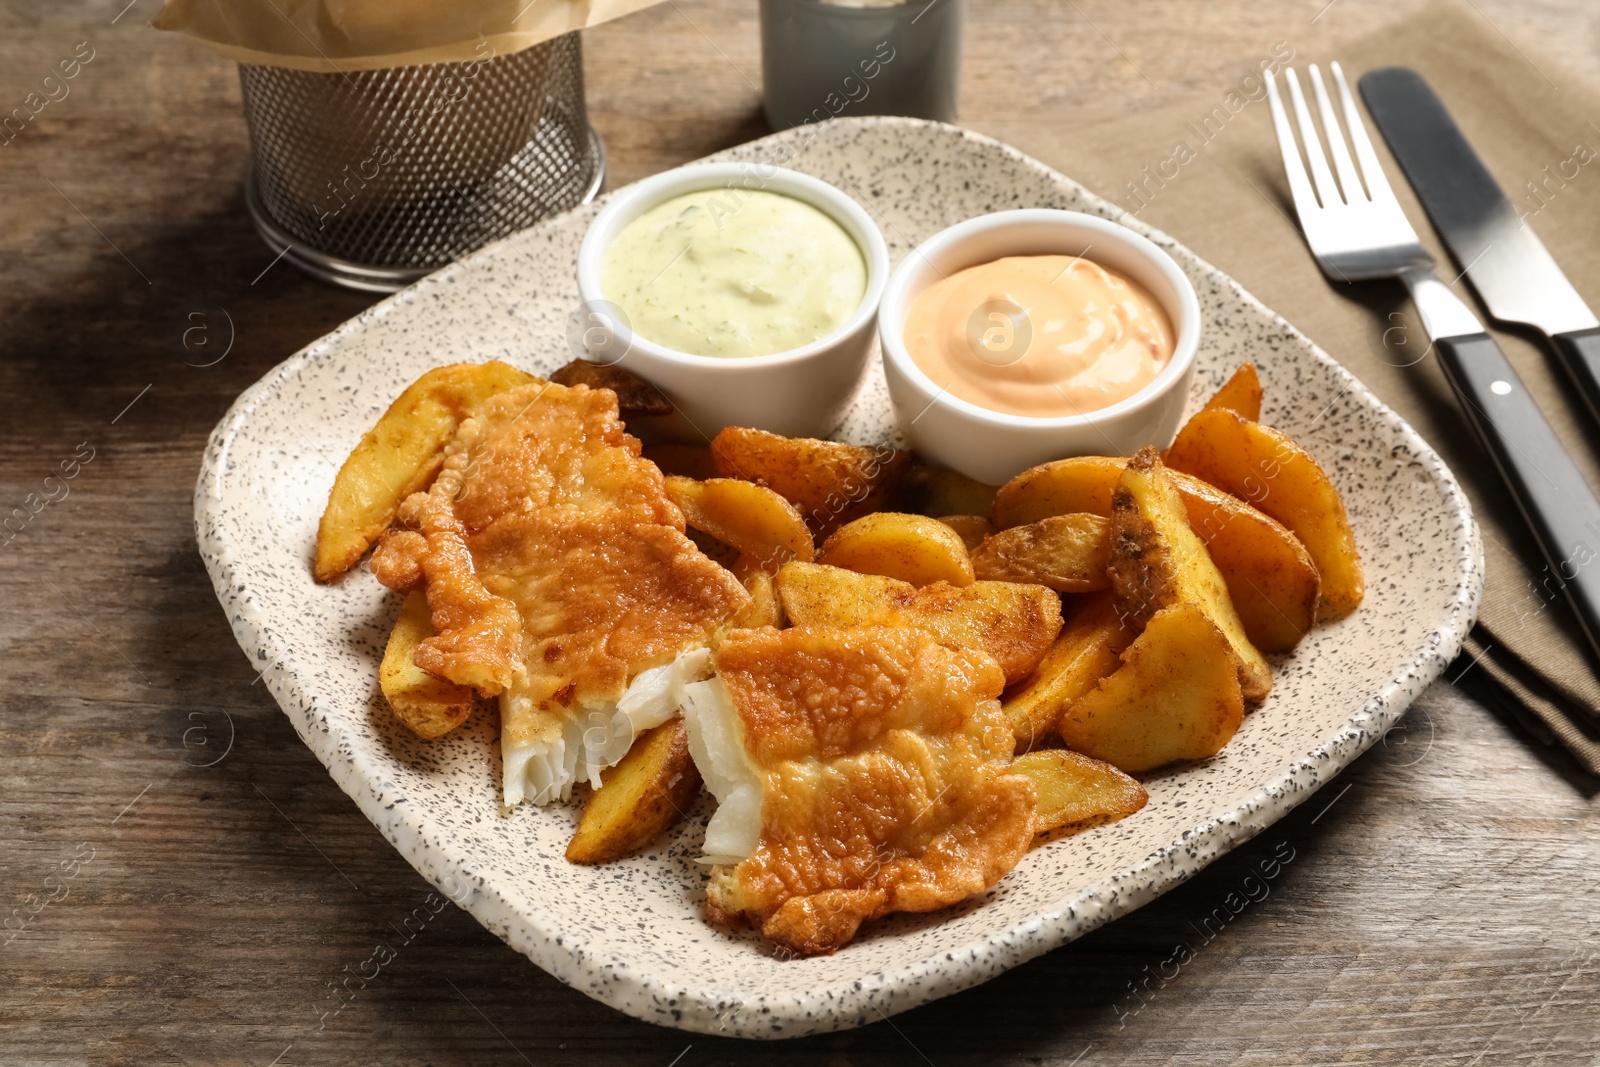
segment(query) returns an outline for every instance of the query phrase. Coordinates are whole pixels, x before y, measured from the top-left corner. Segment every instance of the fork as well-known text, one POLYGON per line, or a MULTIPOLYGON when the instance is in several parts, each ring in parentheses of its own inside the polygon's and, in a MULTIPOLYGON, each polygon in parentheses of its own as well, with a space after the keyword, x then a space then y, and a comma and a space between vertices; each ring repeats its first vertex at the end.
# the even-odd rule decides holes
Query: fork
POLYGON ((1292 196, 1307 244, 1322 271, 1331 279, 1344 282, 1397 277, 1406 286, 1453 391, 1519 507, 1545 558, 1546 571, 1536 591, 1547 601, 1563 594, 1577 617, 1592 650, 1600 658, 1600 572, 1586 565, 1599 559, 1600 504, 1503 353, 1468 306, 1433 274, 1434 259, 1421 244, 1387 181, 1339 64, 1332 66, 1353 159, 1317 65, 1309 66, 1309 77, 1338 179, 1336 183, 1293 67, 1283 70, 1310 173, 1309 179, 1273 74, 1266 75, 1269 105, 1292 196))

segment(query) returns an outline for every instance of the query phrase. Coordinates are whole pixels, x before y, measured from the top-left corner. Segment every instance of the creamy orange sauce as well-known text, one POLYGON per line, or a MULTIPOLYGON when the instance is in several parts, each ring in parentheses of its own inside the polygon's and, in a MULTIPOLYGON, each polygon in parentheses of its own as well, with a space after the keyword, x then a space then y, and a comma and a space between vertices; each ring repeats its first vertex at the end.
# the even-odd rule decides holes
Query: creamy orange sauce
POLYGON ((1051 419, 1099 410, 1129 398, 1154 380, 1172 357, 1176 338, 1168 315, 1146 288, 1120 273, 1080 257, 1064 255, 1011 256, 960 270, 924 290, 913 302, 902 332, 908 355, 931 380, 952 395, 994 412, 1051 419))

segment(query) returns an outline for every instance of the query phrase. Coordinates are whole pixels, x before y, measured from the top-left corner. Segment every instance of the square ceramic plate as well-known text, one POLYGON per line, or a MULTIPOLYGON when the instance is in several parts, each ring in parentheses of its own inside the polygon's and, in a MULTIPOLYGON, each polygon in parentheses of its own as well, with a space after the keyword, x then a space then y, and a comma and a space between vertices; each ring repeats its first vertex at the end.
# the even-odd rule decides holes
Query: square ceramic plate
MULTIPOLYGON (((432 743, 412 736, 387 711, 378 690, 377 665, 399 601, 360 569, 332 588, 312 583, 310 558, 316 527, 338 465, 394 397, 423 370, 448 361, 499 359, 542 374, 571 359, 565 321, 578 303, 574 259, 596 206, 591 204, 493 245, 393 296, 282 364, 241 396, 211 437, 195 494, 198 544, 237 638, 302 738, 363 812, 421 873, 497 935, 562 981, 637 1018, 692 1030, 769 1039, 858 1026, 977 984, 1146 903, 1283 816, 1370 746, 1454 657, 1475 616, 1481 585, 1481 551, 1468 503, 1440 459, 1408 426, 1305 337, 1172 239, 1131 223, 1169 251, 1197 286, 1205 322, 1192 406, 1244 359, 1258 363, 1267 393, 1264 419, 1308 446, 1345 495, 1367 572, 1367 601, 1352 617, 1313 632, 1293 655, 1278 658, 1274 693, 1217 758, 1146 778, 1151 802, 1135 817, 1036 849, 989 894, 935 915, 889 917, 831 958, 776 960, 755 937, 718 933, 702 920, 704 871, 696 862, 709 802, 650 852, 599 868, 568 865, 562 854, 576 822, 577 807, 500 809, 497 719, 482 713, 459 731, 432 743)), ((859 199, 879 223, 895 260, 938 229, 983 212, 1029 205, 1118 216, 1116 209, 1063 176, 997 142, 949 126, 897 119, 857 119, 778 134, 716 158, 780 162, 833 183, 859 199)), ((865 444, 896 437, 877 361, 839 436, 865 444)))

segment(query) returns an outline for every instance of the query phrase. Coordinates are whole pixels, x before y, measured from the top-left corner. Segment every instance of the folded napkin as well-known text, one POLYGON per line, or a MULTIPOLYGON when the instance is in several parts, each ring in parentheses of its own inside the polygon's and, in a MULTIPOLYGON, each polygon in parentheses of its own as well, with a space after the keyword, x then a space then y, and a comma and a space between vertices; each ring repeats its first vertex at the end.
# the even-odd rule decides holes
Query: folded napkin
MULTIPOLYGON (((1592 307, 1600 304, 1600 96, 1531 50, 1508 41, 1469 7, 1438 6, 1328 54, 1323 42, 1263 41, 1224 84, 1177 104, 1076 128, 1055 115, 1042 116, 1018 145, 1188 245, 1310 336, 1407 420, 1440 452, 1465 487, 1483 532, 1488 570, 1480 620, 1448 677, 1505 707, 1541 740, 1564 745, 1592 775, 1600 773, 1600 675, 1538 549, 1456 403, 1399 283, 1333 284, 1318 271, 1297 229, 1260 76, 1262 70, 1339 60, 1352 84, 1365 70, 1392 65, 1413 66, 1431 83, 1494 175, 1592 307)), ((1592 485, 1600 487, 1600 435, 1583 426, 1580 401, 1538 342, 1490 327, 1592 485)), ((1368 128, 1410 219, 1449 280, 1456 271, 1370 119, 1368 128)), ((1456 289, 1478 310, 1464 281, 1456 289)))

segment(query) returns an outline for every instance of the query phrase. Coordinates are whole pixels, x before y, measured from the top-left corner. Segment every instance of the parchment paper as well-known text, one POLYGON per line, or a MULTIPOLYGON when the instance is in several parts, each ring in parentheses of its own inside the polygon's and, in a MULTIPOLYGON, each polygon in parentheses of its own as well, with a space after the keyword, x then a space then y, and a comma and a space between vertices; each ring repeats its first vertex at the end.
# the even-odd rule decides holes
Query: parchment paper
POLYGON ((157 29, 188 34, 239 62, 327 73, 339 73, 410 65, 461 62, 514 53, 570 31, 587 28, 649 6, 656 0, 327 0, 168 0, 153 23, 157 29))

